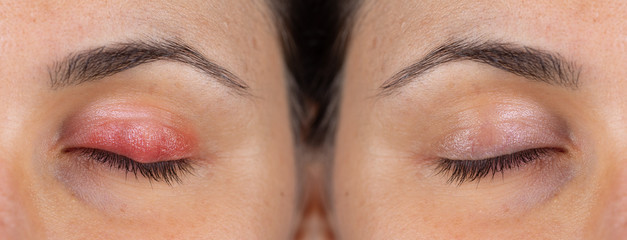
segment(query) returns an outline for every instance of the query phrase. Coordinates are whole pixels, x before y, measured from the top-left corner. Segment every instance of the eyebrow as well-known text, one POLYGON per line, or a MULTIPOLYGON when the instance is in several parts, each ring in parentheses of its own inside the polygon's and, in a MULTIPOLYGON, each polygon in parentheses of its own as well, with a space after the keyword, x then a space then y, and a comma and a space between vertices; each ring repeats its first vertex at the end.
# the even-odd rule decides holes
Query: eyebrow
POLYGON ((134 41, 111 44, 70 54, 60 61, 56 62, 49 68, 50 82, 52 89, 57 89, 65 87, 72 86, 101 79, 138 66, 144 64, 162 60, 178 62, 187 64, 214 78, 219 82, 230 88, 240 91, 244 91, 249 88, 247 84, 230 71, 205 57, 200 52, 189 46, 179 40, 172 40, 142 41, 134 41))
POLYGON ((458 40, 441 45, 428 53, 426 56, 409 66, 404 68, 383 83, 380 88, 383 95, 387 94, 396 90, 406 85, 414 79, 434 68, 443 64, 451 62, 468 60, 486 64, 497 68, 531 80, 541 82, 573 89, 577 89, 579 80, 580 70, 575 63, 566 60, 558 54, 529 47, 510 43, 496 42, 492 41, 480 42, 462 40, 458 40))

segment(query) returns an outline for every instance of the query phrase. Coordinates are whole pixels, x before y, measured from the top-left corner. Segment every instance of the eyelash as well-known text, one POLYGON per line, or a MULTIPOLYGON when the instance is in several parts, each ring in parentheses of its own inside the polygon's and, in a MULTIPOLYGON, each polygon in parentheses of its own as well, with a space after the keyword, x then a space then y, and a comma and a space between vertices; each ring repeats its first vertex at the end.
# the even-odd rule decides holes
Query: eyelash
POLYGON ((557 150, 558 149, 546 148, 537 148, 535 149, 530 149, 514 153, 481 160, 460 160, 442 159, 440 160, 436 169, 437 174, 445 174, 450 176, 447 182, 450 183, 456 183, 459 185, 466 182, 479 181, 491 174, 493 179, 497 173, 504 174, 504 171, 519 167, 537 160, 557 150))
POLYGON ((103 150, 86 148, 80 150, 81 155, 96 162, 107 165, 111 168, 114 168, 125 171, 127 174, 132 173, 137 178, 138 174, 152 181, 160 182, 162 181, 169 185, 176 183, 181 183, 181 176, 184 174, 192 174, 193 166, 190 164, 188 159, 183 159, 150 163, 140 163, 124 156, 103 150))

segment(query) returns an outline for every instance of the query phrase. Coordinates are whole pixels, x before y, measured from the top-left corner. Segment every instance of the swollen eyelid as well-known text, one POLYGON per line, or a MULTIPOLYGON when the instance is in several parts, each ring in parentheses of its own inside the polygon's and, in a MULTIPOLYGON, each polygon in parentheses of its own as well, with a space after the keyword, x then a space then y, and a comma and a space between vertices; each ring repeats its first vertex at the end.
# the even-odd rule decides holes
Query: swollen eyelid
POLYGON ((72 118, 63 128, 61 140, 67 149, 85 148, 90 149, 98 149, 124 156, 141 163, 151 163, 192 157, 195 153, 196 144, 194 135, 180 126, 170 124, 162 118, 160 114, 155 113, 136 111, 140 114, 124 112, 119 111, 108 111, 109 115, 100 111, 94 111, 72 118))
POLYGON ((78 132, 75 137, 83 142, 74 147, 80 147, 100 149, 126 156, 136 161, 144 163, 161 161, 184 158, 191 152, 191 145, 188 140, 174 129, 156 124, 149 121, 117 121, 99 124, 84 132, 78 132))

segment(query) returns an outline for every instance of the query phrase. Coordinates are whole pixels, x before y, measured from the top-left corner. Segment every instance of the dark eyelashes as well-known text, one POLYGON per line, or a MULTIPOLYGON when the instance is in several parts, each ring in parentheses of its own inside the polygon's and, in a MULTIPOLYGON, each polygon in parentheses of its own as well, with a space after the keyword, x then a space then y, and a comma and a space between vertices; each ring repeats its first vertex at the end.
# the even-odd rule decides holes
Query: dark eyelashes
MULTIPOLYGON (((437 174, 443 174, 450 175, 447 182, 461 184, 467 182, 478 181, 490 175, 493 179, 497 173, 503 174, 505 170, 517 168, 534 161, 556 150, 549 148, 536 148, 486 159, 478 160, 461 160, 443 159, 439 160, 436 169, 437 174)), ((181 183, 181 176, 185 174, 192 174, 193 167, 187 159, 183 159, 150 163, 139 163, 127 157, 107 151, 96 149, 80 149, 80 153, 87 158, 116 169, 131 173, 137 178, 139 174, 145 178, 159 182, 164 182, 169 185, 176 183, 181 183)))
POLYGON ((96 149, 89 149, 79 149, 83 156, 100 163, 107 165, 111 168, 125 171, 127 174, 132 173, 136 178, 140 175, 152 181, 153 180, 157 182, 164 182, 169 185, 176 183, 181 183, 181 176, 185 174, 192 174, 193 167, 187 159, 183 159, 150 163, 139 163, 127 157, 107 151, 96 149))
POLYGON ((530 149, 510 154, 495 157, 481 160, 462 160, 440 159, 436 169, 437 174, 445 174, 450 176, 447 182, 450 183, 456 183, 460 185, 465 182, 479 181, 484 178, 491 175, 492 179, 498 173, 504 174, 503 171, 521 167, 522 165, 530 163, 557 150, 550 148, 538 148, 534 149, 530 149))

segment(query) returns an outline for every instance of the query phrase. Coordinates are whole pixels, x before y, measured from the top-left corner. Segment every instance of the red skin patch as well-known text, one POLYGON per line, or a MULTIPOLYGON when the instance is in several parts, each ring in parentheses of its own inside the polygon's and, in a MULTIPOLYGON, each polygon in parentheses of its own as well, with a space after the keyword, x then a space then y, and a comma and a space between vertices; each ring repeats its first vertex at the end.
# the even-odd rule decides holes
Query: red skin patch
POLYGON ((74 118, 65 125, 61 140, 70 149, 89 148, 102 150, 125 156, 141 163, 149 163, 187 158, 191 157, 194 153, 195 139, 191 133, 169 123, 172 116, 168 114, 158 113, 153 108, 146 111, 126 111, 131 109, 119 106, 111 109, 91 111, 74 118))

